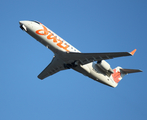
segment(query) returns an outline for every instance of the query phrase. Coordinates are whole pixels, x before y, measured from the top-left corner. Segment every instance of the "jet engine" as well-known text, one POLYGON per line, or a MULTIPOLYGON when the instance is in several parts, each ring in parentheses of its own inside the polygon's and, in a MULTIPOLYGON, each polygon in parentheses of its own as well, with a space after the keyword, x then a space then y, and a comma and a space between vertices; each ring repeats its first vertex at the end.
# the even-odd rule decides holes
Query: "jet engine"
POLYGON ((113 73, 113 71, 109 64, 104 60, 100 60, 102 61, 98 61, 97 64, 98 67, 105 72, 111 74, 113 73))

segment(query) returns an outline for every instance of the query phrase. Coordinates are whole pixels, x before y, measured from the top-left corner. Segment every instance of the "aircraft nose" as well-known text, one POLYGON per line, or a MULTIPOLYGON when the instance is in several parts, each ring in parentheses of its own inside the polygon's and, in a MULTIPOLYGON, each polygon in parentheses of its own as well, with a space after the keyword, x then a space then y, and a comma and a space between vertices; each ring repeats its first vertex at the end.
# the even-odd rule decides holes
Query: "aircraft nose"
POLYGON ((21 25, 25 25, 26 26, 31 22, 29 21, 19 21, 20 26, 21 25))
POLYGON ((20 26, 22 23, 23 25, 23 21, 19 21, 20 26))

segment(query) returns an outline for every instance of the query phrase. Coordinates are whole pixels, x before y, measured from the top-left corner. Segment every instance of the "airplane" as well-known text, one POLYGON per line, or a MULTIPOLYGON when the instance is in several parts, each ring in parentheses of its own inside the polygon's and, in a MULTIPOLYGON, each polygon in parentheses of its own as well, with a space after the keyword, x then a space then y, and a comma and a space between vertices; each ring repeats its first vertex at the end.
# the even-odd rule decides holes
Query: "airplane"
POLYGON ((120 67, 119 66, 114 69, 112 69, 110 65, 104 60, 111 59, 118 57, 129 56, 133 56, 136 51, 136 49, 135 49, 131 52, 118 52, 98 53, 82 53, 77 49, 71 45, 66 41, 52 31, 44 25, 41 23, 37 21, 30 21, 26 20, 28 21, 19 21, 20 27, 20 28, 26 32, 49 49, 54 53, 54 56, 51 62, 38 76, 38 78, 42 80, 47 77, 52 75, 62 70, 71 69, 81 73, 86 76, 92 79, 101 83, 109 86, 115 88, 124 76, 130 73, 142 72, 141 70, 137 69, 124 69, 120 67))

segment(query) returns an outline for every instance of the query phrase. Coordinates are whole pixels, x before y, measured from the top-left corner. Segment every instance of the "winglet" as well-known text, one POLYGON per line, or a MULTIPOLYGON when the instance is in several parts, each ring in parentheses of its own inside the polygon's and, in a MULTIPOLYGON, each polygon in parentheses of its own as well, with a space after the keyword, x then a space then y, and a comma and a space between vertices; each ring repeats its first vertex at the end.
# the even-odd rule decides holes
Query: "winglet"
POLYGON ((133 54, 135 53, 137 49, 135 49, 131 52, 130 53, 131 55, 135 55, 133 54))

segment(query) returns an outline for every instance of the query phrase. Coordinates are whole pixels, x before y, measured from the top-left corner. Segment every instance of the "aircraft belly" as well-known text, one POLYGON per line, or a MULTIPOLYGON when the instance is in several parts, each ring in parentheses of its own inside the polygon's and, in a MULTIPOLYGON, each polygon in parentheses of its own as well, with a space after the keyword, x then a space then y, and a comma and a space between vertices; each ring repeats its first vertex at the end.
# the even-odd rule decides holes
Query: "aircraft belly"
POLYGON ((72 68, 75 70, 83 74, 84 75, 88 76, 89 73, 90 75, 90 69, 86 66, 88 65, 79 65, 79 66, 72 68))

